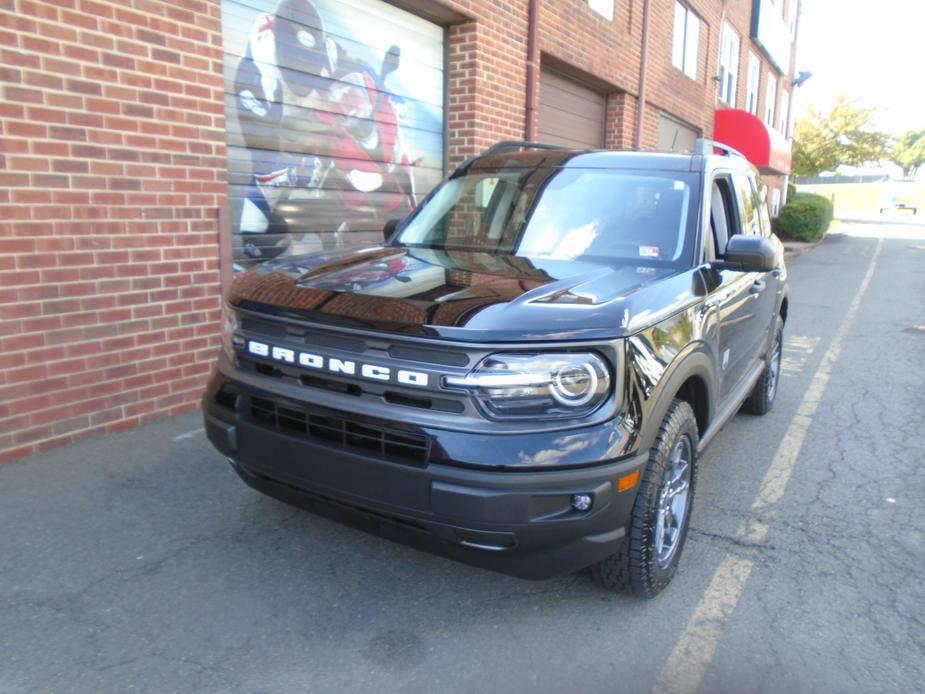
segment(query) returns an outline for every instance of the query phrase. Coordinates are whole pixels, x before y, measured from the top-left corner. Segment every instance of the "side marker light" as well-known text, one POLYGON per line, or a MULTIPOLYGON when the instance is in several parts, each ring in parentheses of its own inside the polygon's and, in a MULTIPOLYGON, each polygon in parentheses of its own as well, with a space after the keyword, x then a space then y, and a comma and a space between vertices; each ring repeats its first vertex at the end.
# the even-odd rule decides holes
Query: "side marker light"
POLYGON ((618 492, 623 492, 633 488, 637 485, 641 474, 639 468, 633 472, 618 478, 617 484, 618 492))

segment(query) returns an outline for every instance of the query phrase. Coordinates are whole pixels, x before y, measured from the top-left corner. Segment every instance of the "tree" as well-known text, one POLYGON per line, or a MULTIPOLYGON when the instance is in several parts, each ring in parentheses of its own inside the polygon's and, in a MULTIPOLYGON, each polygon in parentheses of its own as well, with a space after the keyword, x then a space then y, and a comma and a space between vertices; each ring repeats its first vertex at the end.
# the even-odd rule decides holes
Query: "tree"
POLYGON ((910 130, 898 138, 893 147, 892 158, 897 164, 903 168, 904 175, 911 178, 919 167, 925 163, 925 130, 914 131, 910 130))
POLYGON ((813 108, 794 126, 792 173, 797 176, 813 176, 825 171, 833 171, 841 164, 857 166, 887 158, 891 142, 888 135, 875 129, 874 124, 876 109, 859 106, 857 101, 842 95, 836 101, 829 113, 823 113, 813 108))

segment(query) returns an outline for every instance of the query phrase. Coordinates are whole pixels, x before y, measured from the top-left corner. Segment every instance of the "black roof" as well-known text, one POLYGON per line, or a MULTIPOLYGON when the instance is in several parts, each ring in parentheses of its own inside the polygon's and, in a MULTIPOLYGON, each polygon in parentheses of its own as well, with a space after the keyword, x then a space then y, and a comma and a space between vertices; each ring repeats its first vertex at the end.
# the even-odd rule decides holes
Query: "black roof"
MULTIPOLYGON (((726 154, 669 153, 649 151, 603 150, 585 150, 523 142, 523 148, 513 146, 522 143, 502 143, 489 149, 482 155, 474 157, 460 166, 460 171, 495 170, 501 168, 521 168, 550 167, 651 170, 670 171, 702 171, 710 162, 715 166, 721 161, 723 167, 746 170, 752 165, 738 153, 726 154)), ((707 143, 708 149, 713 143, 707 143)))

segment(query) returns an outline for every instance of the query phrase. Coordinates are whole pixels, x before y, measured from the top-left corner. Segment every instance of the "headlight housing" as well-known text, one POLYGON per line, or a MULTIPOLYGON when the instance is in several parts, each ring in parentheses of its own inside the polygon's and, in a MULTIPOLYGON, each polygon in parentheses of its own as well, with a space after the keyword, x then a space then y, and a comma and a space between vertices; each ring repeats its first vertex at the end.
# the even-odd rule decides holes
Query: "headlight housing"
POLYGON ((227 302, 222 301, 221 322, 220 328, 221 334, 222 347, 226 355, 233 363, 235 360, 235 350, 234 348, 236 340, 243 344, 243 338, 237 335, 239 325, 236 312, 227 302))
POLYGON ((583 417, 593 412, 607 399, 611 391, 611 376, 606 361, 595 353, 542 353, 500 353, 487 356, 467 376, 445 376, 444 385, 468 390, 484 414, 494 420, 538 419, 555 419, 583 417))

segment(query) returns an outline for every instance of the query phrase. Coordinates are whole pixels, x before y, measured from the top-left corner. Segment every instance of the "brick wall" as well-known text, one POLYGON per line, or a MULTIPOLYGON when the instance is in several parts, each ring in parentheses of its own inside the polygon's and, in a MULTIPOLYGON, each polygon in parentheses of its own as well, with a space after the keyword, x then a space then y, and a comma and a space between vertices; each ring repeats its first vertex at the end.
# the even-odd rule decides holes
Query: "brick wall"
POLYGON ((474 3, 447 3, 462 13, 491 20, 471 21, 451 26, 449 30, 448 95, 449 166, 451 170, 465 158, 483 150, 498 140, 523 139, 525 126, 527 2, 496 3, 478 2, 474 3))
POLYGON ((93 435, 136 425, 195 407, 217 346, 218 296, 218 211, 226 201, 219 3, 200 0, 55 0, 0 0, 0 331, 0 461, 93 435))

